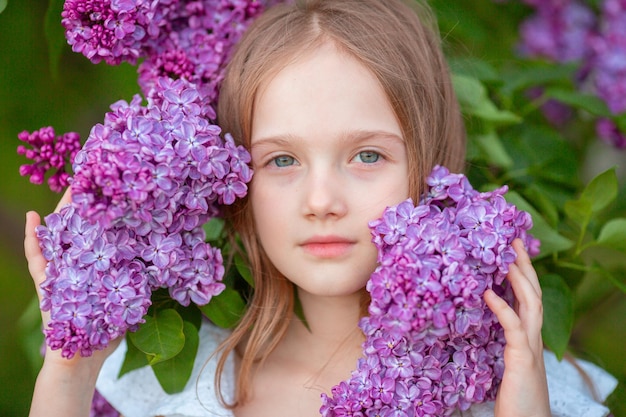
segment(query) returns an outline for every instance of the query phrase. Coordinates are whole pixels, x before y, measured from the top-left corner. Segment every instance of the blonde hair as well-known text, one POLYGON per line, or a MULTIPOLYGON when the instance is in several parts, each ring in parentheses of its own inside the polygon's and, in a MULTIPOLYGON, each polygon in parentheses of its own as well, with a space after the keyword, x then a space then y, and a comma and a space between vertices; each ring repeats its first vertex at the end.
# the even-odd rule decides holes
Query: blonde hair
MULTIPOLYGON (((398 119, 406 144, 409 166, 409 190, 414 202, 418 200, 426 178, 436 163, 444 165, 454 172, 462 172, 465 155, 465 138, 462 120, 445 61, 435 20, 427 7, 415 2, 412 8, 400 0, 307 0, 291 5, 280 5, 268 10, 257 19, 242 38, 232 58, 220 91, 218 121, 226 133, 230 132, 238 143, 249 149, 255 99, 260 87, 301 54, 325 42, 332 42, 339 48, 353 56, 374 74, 381 84, 398 119)), ((233 408, 249 399, 252 374, 255 365, 266 359, 285 333, 294 309, 294 287, 270 262, 255 235, 252 208, 246 198, 228 209, 227 218, 241 238, 255 282, 255 287, 246 313, 237 327, 220 347, 216 385, 219 391, 222 371, 227 357, 246 341, 239 368, 233 408)))

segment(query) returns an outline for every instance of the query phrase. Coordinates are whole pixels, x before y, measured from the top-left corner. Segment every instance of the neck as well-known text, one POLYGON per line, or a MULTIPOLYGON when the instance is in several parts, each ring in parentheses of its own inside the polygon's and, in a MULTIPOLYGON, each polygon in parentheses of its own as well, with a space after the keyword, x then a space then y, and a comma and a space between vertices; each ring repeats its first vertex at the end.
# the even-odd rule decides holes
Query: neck
POLYGON ((287 332, 286 341, 291 350, 307 355, 309 360, 328 361, 341 351, 351 355, 355 352, 359 353, 363 339, 362 333, 358 327, 358 322, 361 316, 361 304, 364 293, 359 292, 349 296, 341 297, 326 297, 314 295, 298 289, 298 294, 306 322, 306 326, 300 319, 294 317, 287 332))

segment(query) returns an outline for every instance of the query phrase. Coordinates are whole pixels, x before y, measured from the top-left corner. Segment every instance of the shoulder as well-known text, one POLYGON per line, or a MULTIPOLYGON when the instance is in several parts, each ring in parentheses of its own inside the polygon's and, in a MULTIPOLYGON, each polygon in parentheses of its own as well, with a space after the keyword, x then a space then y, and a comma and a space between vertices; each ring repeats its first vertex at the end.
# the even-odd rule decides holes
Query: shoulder
MULTIPOLYGON (((232 411, 226 409, 220 404, 214 385, 214 379, 218 357, 215 352, 219 344, 229 335, 229 331, 217 327, 205 321, 199 332, 200 341, 196 358, 191 376, 183 392, 170 395, 164 392, 150 368, 144 367, 128 373, 118 378, 119 371, 122 365, 126 351, 125 340, 120 346, 105 362, 98 379, 96 388, 122 415, 136 417, 164 416, 169 417, 202 417, 207 416, 233 417, 232 411)), ((230 400, 234 389, 234 363, 231 356, 227 361, 222 381, 223 394, 226 400, 230 400)))

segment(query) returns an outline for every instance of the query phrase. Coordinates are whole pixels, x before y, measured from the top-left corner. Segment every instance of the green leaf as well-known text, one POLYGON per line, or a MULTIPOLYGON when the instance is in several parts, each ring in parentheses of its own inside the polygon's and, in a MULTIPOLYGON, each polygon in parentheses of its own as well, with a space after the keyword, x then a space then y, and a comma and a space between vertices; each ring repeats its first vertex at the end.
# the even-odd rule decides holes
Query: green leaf
POLYGON ((234 255, 234 262, 236 270, 251 287, 254 288, 254 281, 248 264, 241 255, 239 252, 234 255))
POLYGON ((487 99, 480 106, 476 108, 470 113, 482 119, 498 124, 512 124, 519 123, 523 120, 519 116, 507 110, 501 110, 496 107, 491 101, 487 99))
POLYGON ((626 282, 624 282, 623 277, 621 280, 613 275, 611 272, 596 262, 594 262, 594 266, 596 269, 605 278, 621 291, 622 293, 626 294, 626 282))
POLYGON ((182 350, 185 342, 185 338, 183 332, 183 320, 176 310, 172 309, 164 309, 156 312, 154 316, 149 315, 145 316, 146 322, 142 324, 136 332, 130 334, 131 340, 136 347, 148 356, 148 361, 150 365, 172 358, 182 350))
POLYGON ((243 315, 246 308, 245 302, 239 293, 235 290, 227 287, 218 295, 213 297, 209 303, 203 306, 199 306, 200 310, 216 325, 223 328, 231 328, 235 326, 243 315))
POLYGON ((49 54, 49 65, 51 74, 54 79, 58 78, 58 69, 64 46, 66 43, 63 26, 61 24, 61 15, 63 8, 64 0, 49 0, 48 8, 46 12, 44 27, 44 31, 47 42, 49 54))
POLYGON ((213 218, 203 225, 203 228, 206 234, 207 241, 215 241, 220 238, 224 228, 224 220, 219 218, 213 218))
POLYGON ((614 201, 617 195, 618 189, 617 179, 615 169, 611 168, 595 177, 584 189, 578 199, 567 201, 564 207, 566 215, 578 225, 580 229, 580 233, 578 241, 577 252, 581 250, 582 244, 589 224, 593 215, 597 213, 614 201))
POLYGON ((135 346, 130 337, 130 333, 127 333, 126 338, 127 349, 123 363, 118 375, 118 378, 129 372, 143 367, 148 365, 148 359, 145 353, 140 350, 135 346))
POLYGON ((577 200, 567 201, 564 206, 564 209, 567 216, 581 227, 581 229, 584 229, 588 223, 593 213, 592 207, 592 203, 586 200, 582 200, 577 200))
POLYGON ((294 292, 293 290, 294 300, 294 312, 297 318, 302 322, 306 329, 310 331, 310 328, 306 319, 298 292, 297 288, 294 285, 294 292))
POLYGON ((198 329, 200 329, 202 323, 203 317, 201 312, 196 305, 192 303, 188 306, 183 306, 177 303, 176 304, 175 309, 180 315, 184 322, 188 322, 195 326, 198 329))
POLYGON ((597 239, 597 244, 606 247, 614 249, 619 251, 626 252, 626 218, 616 218, 608 221, 602 228, 597 239))
POLYGON ((540 248, 541 252, 535 259, 541 258, 556 252, 560 252, 570 249, 574 244, 572 241, 560 235, 557 231, 550 227, 543 217, 520 195, 514 191, 509 191, 505 196, 506 200, 515 205, 518 209, 523 210, 529 213, 533 220, 533 228, 529 231, 533 236, 540 240, 541 244, 540 248))
POLYGON ((615 120, 614 121, 618 127, 621 132, 626 132, 626 113, 625 113, 613 119, 615 120))
POLYGON ((611 168, 606 171, 598 175, 586 186, 581 195, 580 200, 585 200, 591 202, 592 208, 592 212, 596 213, 603 209, 615 200, 618 192, 618 182, 615 168, 611 168))
POLYGON ((556 65, 539 62, 535 62, 525 61, 523 67, 517 67, 510 71, 501 75, 505 83, 501 89, 501 93, 506 96, 510 96, 517 91, 524 90, 532 86, 537 86, 552 82, 562 82, 562 80, 571 80, 578 70, 578 64, 560 64, 556 65))
POLYGON ((2 13, 5 9, 7 7, 8 1, 9 0, 0 0, 0 13, 2 13))
POLYGON ((544 125, 538 125, 526 120, 522 124, 516 125, 500 133, 503 142, 515 163, 513 170, 526 173, 531 183, 539 185, 536 180, 543 180, 540 182, 562 184, 576 189, 580 187, 578 165, 579 157, 573 147, 571 141, 565 141, 562 135, 544 125))
POLYGON ((183 329, 185 340, 183 349, 175 356, 167 360, 151 365, 156 377, 164 391, 169 394, 180 392, 184 389, 191 375, 199 344, 199 340, 198 329, 192 324, 188 322, 184 322, 183 329))
POLYGON ((553 228, 556 228, 559 222, 559 215, 558 210, 554 202, 544 191, 543 189, 535 184, 528 186, 524 191, 526 198, 533 202, 534 205, 542 215, 553 228))
POLYGON ((498 71, 491 65, 483 60, 473 57, 467 57, 452 57, 448 58, 448 63, 453 73, 459 75, 465 75, 476 78, 481 81, 499 81, 500 79, 498 71))
POLYGON ((493 165, 504 168, 510 168, 513 164, 513 160, 508 154, 501 141, 494 131, 481 135, 472 135, 471 137, 481 149, 481 153, 486 156, 486 162, 493 165))
POLYGON ((36 369, 40 369, 42 365, 41 347, 44 343, 44 336, 42 330, 42 320, 39 299, 33 294, 27 306, 18 319, 16 327, 19 333, 18 339, 21 343, 22 352, 30 364, 36 369))
POLYGON ((596 116, 605 117, 611 117, 612 115, 605 102, 596 95, 588 94, 577 91, 574 91, 557 88, 550 88, 544 91, 545 96, 576 108, 584 110, 596 116))
POLYGON ((486 90, 482 83, 481 83, 476 79, 466 75, 453 74, 452 77, 454 88, 458 100, 464 109, 477 108, 486 96, 486 90))
POLYGON ((541 277, 540 282, 542 289, 543 298, 544 318, 542 330, 542 338, 547 347, 553 351, 559 360, 563 357, 569 341, 574 321, 574 308, 573 297, 571 291, 562 277, 556 274, 546 274, 541 277))
POLYGON ((499 110, 496 106, 488 97, 486 88, 479 80, 465 75, 453 74, 452 79, 457 97, 464 113, 472 115, 493 123, 504 124, 519 123, 522 119, 513 113, 506 110, 499 110))

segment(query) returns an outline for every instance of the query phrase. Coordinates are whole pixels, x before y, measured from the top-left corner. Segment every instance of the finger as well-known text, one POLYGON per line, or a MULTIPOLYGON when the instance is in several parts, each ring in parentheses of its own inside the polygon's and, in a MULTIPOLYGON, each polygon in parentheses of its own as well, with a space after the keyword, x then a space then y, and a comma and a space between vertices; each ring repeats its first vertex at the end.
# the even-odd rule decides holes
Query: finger
POLYGON ((529 345, 529 341, 526 332, 518 315, 505 300, 499 297, 493 290, 489 289, 484 292, 484 299, 487 305, 494 314, 504 329, 505 337, 508 346, 512 347, 514 349, 527 349, 529 345))
POLYGON ((68 187, 64 193, 62 197, 58 203, 54 211, 55 212, 59 212, 62 207, 70 203, 71 203, 71 187, 68 187))
POLYGON ((543 307, 540 295, 537 294, 529 279, 522 272, 518 266, 514 264, 510 268, 507 278, 511 285, 515 294, 517 315, 521 326, 524 330, 529 343, 537 353, 544 348, 541 336, 541 331, 543 320, 543 307))
POLYGON ((47 263, 41 251, 35 229, 41 224, 40 216, 35 211, 29 211, 26 215, 25 235, 24 244, 24 249, 29 271, 36 287, 38 296, 41 297, 39 286, 45 279, 45 270, 47 263))
POLYGON ((515 263, 520 269, 525 276, 526 276, 536 292, 540 298, 542 293, 538 277, 534 268, 531 260, 527 252, 521 239, 518 238, 513 241, 512 246, 515 251, 517 255, 515 263))

